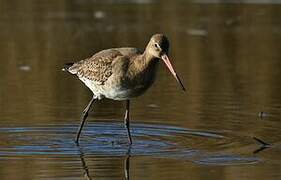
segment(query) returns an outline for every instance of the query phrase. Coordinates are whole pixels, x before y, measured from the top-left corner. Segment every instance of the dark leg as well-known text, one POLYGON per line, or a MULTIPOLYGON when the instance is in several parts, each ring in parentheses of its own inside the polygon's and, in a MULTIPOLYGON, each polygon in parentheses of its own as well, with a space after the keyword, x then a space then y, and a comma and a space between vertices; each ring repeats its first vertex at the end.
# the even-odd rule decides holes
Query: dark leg
POLYGON ((88 112, 91 106, 96 99, 94 95, 91 100, 82 113, 81 118, 80 126, 78 130, 76 135, 76 139, 75 141, 78 145, 79 143, 79 138, 83 127, 86 119, 88 115, 88 112))
POLYGON ((128 100, 126 100, 126 110, 124 120, 124 124, 127 130, 127 133, 130 146, 132 143, 131 135, 130 132, 130 128, 129 115, 129 111, 130 101, 128 100))

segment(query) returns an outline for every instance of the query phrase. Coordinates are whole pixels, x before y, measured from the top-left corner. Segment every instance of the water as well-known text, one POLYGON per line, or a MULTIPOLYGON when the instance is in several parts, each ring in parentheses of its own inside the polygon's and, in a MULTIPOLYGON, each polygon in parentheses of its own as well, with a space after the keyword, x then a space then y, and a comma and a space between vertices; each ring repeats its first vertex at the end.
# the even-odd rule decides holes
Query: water
POLYGON ((280 55, 281 25, 280 17, 281 7, 277 1, 251 1, 219 3, 218 1, 179 1, 175 2, 147 0, 131 1, 103 1, 78 0, 74 1, 50 1, 46 2, 28 1, 4 1, 0 3, 0 121, 0 179, 155 179, 250 179, 280 179, 280 149, 281 85, 280 81, 281 67, 280 55), (81 138, 80 146, 76 146, 74 140, 79 121, 80 114, 91 97, 90 91, 76 78, 60 71, 64 63, 83 59, 102 49, 113 47, 130 46, 144 48, 152 33, 161 32, 167 35, 171 42, 170 57, 188 92, 183 92, 164 66, 160 65, 157 80, 151 89, 143 96, 131 101, 131 115, 133 146, 129 147, 127 143, 126 132, 123 126, 124 102, 104 100, 95 104, 81 138), (266 149, 252 138, 256 137, 270 144, 266 149))

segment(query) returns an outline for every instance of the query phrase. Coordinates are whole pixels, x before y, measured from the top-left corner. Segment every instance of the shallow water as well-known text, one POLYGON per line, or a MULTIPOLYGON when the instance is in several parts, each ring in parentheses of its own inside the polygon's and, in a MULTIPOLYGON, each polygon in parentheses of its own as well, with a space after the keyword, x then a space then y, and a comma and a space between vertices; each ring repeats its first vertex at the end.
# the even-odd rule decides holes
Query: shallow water
MULTIPOLYGON (((112 159, 120 160, 118 167, 123 167, 123 174, 116 176, 114 172, 103 172, 112 167, 110 163, 105 165, 105 167, 101 166, 100 172, 100 176, 107 177, 117 177, 121 179, 129 172, 135 172, 128 162, 138 159, 144 159, 147 164, 156 163, 160 160, 175 161, 182 161, 188 164, 192 163, 202 166, 212 165, 219 166, 252 165, 260 163, 260 159, 252 154, 251 150, 256 147, 249 142, 242 144, 244 137, 238 137, 233 134, 194 130, 165 125, 145 124, 134 123, 132 127, 132 135, 134 138, 133 146, 128 146, 126 135, 122 124, 113 122, 99 122, 95 123, 89 123, 83 134, 83 138, 78 147, 72 139, 78 125, 72 124, 65 125, 57 124, 33 127, 0 128, 0 132, 7 142, 1 142, 0 154, 2 162, 7 163, 29 160, 46 164, 52 168, 56 168, 57 163, 62 164, 64 169, 59 170, 55 169, 56 173, 61 173, 68 176, 73 177, 73 173, 78 175, 77 179, 83 173, 90 177, 97 177, 96 172, 100 165, 106 163, 112 159), (248 148, 241 153, 230 153, 229 150, 238 145, 248 148), (97 167, 92 167, 86 163, 94 161, 97 167), (120 164, 124 159, 125 163, 120 164)), ((51 174, 33 174, 35 179, 43 175, 49 177, 56 178, 61 177, 51 174)), ((46 171, 45 166, 35 171, 46 171)), ((168 164, 166 168, 170 168, 168 164)))
POLYGON ((221 3, 217 1, 179 1, 175 2, 150 0, 122 1, 113 1, 78 0, 74 1, 49 1, 45 3, 34 1, 1 1, 0 6, 0 167, 0 179, 155 179, 280 179, 281 175, 280 153, 281 149, 280 135, 281 99, 281 58, 280 51, 281 34, 280 5, 274 1, 249 1, 221 3), (187 90, 184 94, 164 66, 160 65, 157 80, 151 89, 143 96, 131 101, 131 117, 133 144, 130 148, 127 143, 126 131, 123 126, 124 103, 104 100, 95 104, 89 116, 87 125, 82 133, 80 146, 76 146, 74 140, 81 112, 92 96, 90 92, 78 79, 60 70, 64 63, 83 59, 102 49, 113 47, 132 46, 143 49, 152 34, 160 31, 168 36, 171 42, 170 57, 187 90), (264 147, 252 138, 256 137, 271 145, 264 147))

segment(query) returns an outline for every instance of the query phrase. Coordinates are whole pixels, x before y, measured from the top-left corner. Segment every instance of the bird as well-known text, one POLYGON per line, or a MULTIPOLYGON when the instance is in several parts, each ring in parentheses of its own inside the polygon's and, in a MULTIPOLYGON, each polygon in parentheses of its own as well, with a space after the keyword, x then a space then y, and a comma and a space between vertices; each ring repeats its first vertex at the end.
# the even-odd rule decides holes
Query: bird
POLYGON ((90 57, 74 63, 69 63, 65 64, 62 70, 77 76, 92 92, 93 94, 91 99, 81 114, 80 125, 76 134, 75 142, 79 144, 80 135, 92 104, 97 101, 105 98, 120 101, 126 101, 126 106, 124 120, 124 125, 126 129, 129 145, 132 144, 129 115, 130 111, 130 100, 143 94, 150 88, 154 81, 160 60, 164 63, 184 91, 186 90, 182 82, 173 67, 168 57, 169 47, 169 39, 164 35, 159 33, 152 36, 143 52, 136 48, 130 47, 113 48, 100 51, 90 57))

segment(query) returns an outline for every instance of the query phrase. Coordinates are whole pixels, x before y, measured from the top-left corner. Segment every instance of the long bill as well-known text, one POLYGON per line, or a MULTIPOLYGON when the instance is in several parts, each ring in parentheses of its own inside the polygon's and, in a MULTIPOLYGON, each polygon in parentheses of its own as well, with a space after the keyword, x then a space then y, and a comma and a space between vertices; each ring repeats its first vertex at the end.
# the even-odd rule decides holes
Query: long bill
POLYGON ((164 62, 166 66, 167 66, 169 70, 177 81, 181 86, 183 91, 187 91, 186 90, 178 75, 176 73, 167 55, 165 54, 164 53, 161 57, 161 58, 164 62))

